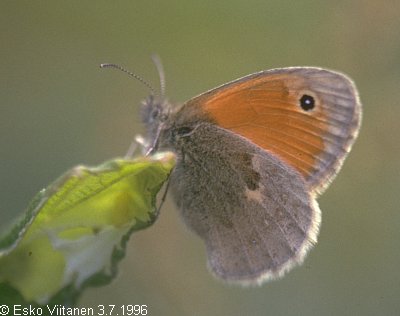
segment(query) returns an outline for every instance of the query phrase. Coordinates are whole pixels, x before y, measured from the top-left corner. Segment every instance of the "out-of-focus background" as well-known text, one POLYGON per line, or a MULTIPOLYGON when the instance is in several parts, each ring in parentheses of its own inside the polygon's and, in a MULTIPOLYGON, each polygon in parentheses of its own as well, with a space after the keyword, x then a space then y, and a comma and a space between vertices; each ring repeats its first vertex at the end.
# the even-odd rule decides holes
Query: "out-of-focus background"
POLYGON ((302 266, 296 268, 282 279, 257 288, 244 288, 226 285, 214 279, 207 271, 205 253, 201 241, 184 227, 171 201, 167 200, 157 224, 131 237, 127 257, 121 262, 119 275, 110 286, 88 289, 80 301, 80 306, 147 304, 151 315, 400 315, 400 142, 400 1, 209 1, 63 1, 1 1, 0 8, 0 217, 2 227, 21 214, 34 194, 72 166, 82 163, 93 165, 125 153, 135 134, 142 132, 138 113, 140 101, 149 93, 145 86, 120 72, 99 69, 99 63, 114 62, 133 70, 158 88, 158 76, 149 56, 155 52, 161 56, 166 70, 168 96, 172 102, 180 102, 225 82, 259 70, 285 66, 306 65, 335 69, 349 74, 358 86, 364 106, 363 124, 359 138, 337 179, 319 200, 323 215, 319 241, 302 266))

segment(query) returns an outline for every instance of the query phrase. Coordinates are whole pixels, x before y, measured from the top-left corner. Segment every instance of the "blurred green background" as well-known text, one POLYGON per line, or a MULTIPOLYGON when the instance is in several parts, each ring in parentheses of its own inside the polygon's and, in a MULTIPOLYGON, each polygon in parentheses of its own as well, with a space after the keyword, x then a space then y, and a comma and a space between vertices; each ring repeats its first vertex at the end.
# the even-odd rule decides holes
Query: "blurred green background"
POLYGON ((206 270, 204 245, 184 227, 170 199, 164 206, 160 217, 154 226, 133 236, 128 245, 128 254, 120 266, 120 273, 111 285, 87 290, 79 303, 83 308, 103 304, 147 304, 151 315, 400 315, 400 209, 399 205, 400 149, 398 138, 400 134, 400 1, 394 1, 176 1, 133 1, 1 1, 0 6, 0 202, 1 226, 6 225, 22 212, 35 193, 67 169, 81 163, 93 165, 125 153, 135 134, 142 132, 138 114, 139 103, 149 92, 143 85, 120 72, 99 69, 98 64, 106 62, 118 63, 134 71, 158 87, 158 76, 149 56, 156 51, 163 60, 167 78, 167 94, 173 102, 182 101, 215 86, 255 71, 277 67, 301 65, 319 66, 339 70, 350 75, 358 86, 364 106, 363 124, 359 138, 337 179, 319 200, 323 214, 319 243, 310 253, 303 266, 296 268, 282 279, 257 288, 228 286, 214 279, 206 270))

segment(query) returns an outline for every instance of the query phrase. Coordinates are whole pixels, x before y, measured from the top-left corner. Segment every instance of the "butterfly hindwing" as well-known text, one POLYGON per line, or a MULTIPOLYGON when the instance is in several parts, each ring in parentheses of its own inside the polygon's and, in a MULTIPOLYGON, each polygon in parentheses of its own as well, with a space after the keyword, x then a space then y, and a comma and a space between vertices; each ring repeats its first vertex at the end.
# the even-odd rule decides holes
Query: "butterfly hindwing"
POLYGON ((307 250, 316 240, 320 218, 318 206, 308 192, 305 182, 299 173, 292 168, 287 168, 281 161, 245 139, 219 128, 212 124, 205 123, 197 126, 191 134, 181 139, 182 157, 178 162, 171 181, 174 195, 186 224, 202 238, 206 245, 209 265, 214 274, 225 280, 253 283, 281 275, 294 264, 302 261, 307 250), (211 144, 206 140, 211 134, 216 141, 211 144))

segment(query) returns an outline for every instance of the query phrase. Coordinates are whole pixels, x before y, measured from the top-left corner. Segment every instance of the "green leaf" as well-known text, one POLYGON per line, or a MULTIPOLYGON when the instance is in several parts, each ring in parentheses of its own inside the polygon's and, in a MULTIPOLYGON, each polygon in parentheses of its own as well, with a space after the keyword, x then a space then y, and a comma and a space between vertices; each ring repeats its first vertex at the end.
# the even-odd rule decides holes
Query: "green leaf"
POLYGON ((169 152, 147 158, 143 157, 133 160, 116 159, 95 167, 77 166, 66 173, 45 189, 38 193, 29 206, 24 216, 0 241, 0 303, 31 302, 39 304, 74 304, 83 288, 90 285, 100 285, 109 282, 116 274, 117 262, 124 257, 126 243, 131 233, 149 226, 154 222, 157 216, 156 195, 168 177, 174 165, 174 156, 169 152))

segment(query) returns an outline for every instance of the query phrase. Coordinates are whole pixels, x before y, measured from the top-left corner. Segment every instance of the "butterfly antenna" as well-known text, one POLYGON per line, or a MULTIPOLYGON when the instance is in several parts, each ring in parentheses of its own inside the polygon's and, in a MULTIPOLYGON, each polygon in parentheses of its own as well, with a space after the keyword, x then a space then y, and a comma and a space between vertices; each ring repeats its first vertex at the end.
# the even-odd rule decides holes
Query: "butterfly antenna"
POLYGON ((147 87, 148 87, 153 95, 157 95, 157 94, 154 88, 146 81, 143 78, 136 74, 128 70, 117 64, 106 63, 104 64, 100 64, 100 68, 114 68, 121 71, 126 73, 132 77, 136 79, 142 83, 147 87))
POLYGON ((163 66, 160 58, 157 54, 153 54, 151 57, 153 62, 155 65, 157 69, 159 75, 161 94, 161 98, 164 99, 165 95, 166 87, 165 74, 163 66))

